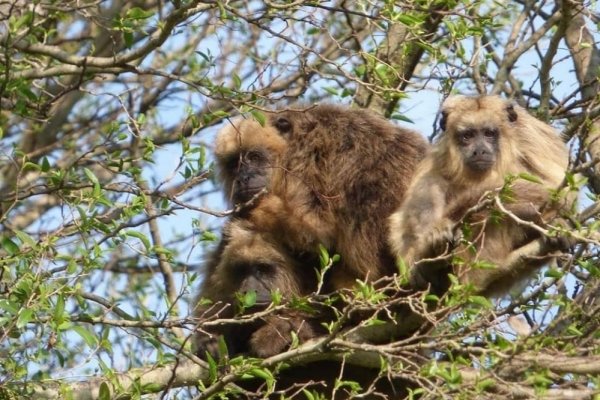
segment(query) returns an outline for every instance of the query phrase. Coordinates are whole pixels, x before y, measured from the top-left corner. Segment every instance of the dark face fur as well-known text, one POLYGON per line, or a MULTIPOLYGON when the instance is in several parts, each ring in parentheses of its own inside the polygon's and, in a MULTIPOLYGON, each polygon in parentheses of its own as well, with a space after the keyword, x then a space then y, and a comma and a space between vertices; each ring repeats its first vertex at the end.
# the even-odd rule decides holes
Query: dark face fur
POLYGON ((500 132, 498 128, 492 126, 486 127, 470 127, 456 131, 454 136, 455 142, 462 156, 464 163, 471 172, 476 173, 484 173, 490 170, 496 162, 499 151, 499 142, 500 132))
MULTIPOLYGON (((256 306, 261 307, 265 307, 272 302, 271 291, 277 289, 276 283, 279 280, 277 276, 278 270, 278 266, 272 263, 260 262, 249 262, 228 265, 232 284, 238 288, 237 293, 241 295, 245 295, 252 292, 256 293, 256 306)), ((286 268, 280 266, 279 268, 286 268)))
POLYGON ((232 198, 233 204, 243 203, 248 201, 255 195, 268 185, 271 172, 272 165, 269 154, 261 149, 253 149, 233 157, 226 162, 226 167, 230 174, 235 177, 233 184, 232 198))
MULTIPOLYGON (((247 202, 262 190, 269 187, 272 171, 276 166, 278 157, 282 155, 275 153, 267 147, 261 147, 260 143, 256 143, 249 148, 241 149, 239 153, 232 154, 224 160, 223 164, 226 172, 226 176, 233 177, 231 197, 232 204, 238 204, 247 202)), ((277 131, 281 137, 285 139, 289 136, 292 129, 292 124, 286 117, 274 115, 271 120, 270 123, 277 131)))

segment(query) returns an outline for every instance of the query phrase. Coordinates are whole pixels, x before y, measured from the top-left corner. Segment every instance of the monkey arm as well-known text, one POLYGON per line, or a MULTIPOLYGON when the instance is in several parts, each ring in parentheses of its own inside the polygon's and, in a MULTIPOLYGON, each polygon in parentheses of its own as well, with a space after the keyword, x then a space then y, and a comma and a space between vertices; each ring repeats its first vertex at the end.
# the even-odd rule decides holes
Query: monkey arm
MULTIPOLYGON (((546 220, 555 216, 559 205, 550 202, 550 193, 548 188, 541 184, 530 182, 518 181, 510 187, 510 194, 504 198, 500 198, 501 203, 504 210, 523 220, 539 224, 543 224, 546 220)), ((488 193, 493 196, 499 196, 498 189, 483 193, 479 191, 463 193, 450 202, 444 217, 456 222, 463 220, 466 222, 474 222, 483 221, 489 217, 490 213, 490 208, 494 207, 495 202, 492 197, 485 195, 488 193)))
POLYGON ((390 231, 389 240, 393 251, 398 259, 402 259, 409 265, 431 253, 431 247, 437 242, 441 232, 446 232, 447 220, 443 215, 446 204, 445 203, 446 180, 436 175, 426 174, 414 180, 408 195, 400 209, 390 217, 390 231))
POLYGON ((251 335, 249 342, 249 349, 252 354, 262 358, 267 358, 280 353, 288 349, 293 342, 293 333, 297 336, 298 340, 302 343, 326 333, 325 329, 321 325, 319 320, 314 318, 307 314, 297 311, 290 311, 281 315, 273 314, 263 318, 264 324, 251 335))

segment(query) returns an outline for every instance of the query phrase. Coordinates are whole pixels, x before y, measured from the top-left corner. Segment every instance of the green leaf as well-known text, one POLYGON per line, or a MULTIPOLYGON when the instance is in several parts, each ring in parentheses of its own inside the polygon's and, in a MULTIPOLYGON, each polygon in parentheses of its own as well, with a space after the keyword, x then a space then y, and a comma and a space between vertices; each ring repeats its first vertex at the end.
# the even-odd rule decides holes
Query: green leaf
POLYGON ((487 298, 483 296, 479 296, 473 295, 474 296, 469 296, 469 303, 481 306, 485 308, 492 308, 492 304, 490 300, 487 298))
POLYGON ((26 233, 22 231, 18 230, 14 230, 15 235, 17 236, 22 243, 32 248, 34 248, 37 246, 37 242, 30 236, 26 233))
POLYGON ((101 192, 100 185, 99 181, 92 171, 87 168, 84 168, 84 172, 90 182, 92 182, 93 186, 94 186, 92 195, 94 196, 92 197, 99 197, 101 192))
POLYGON ((146 19, 152 16, 153 15, 153 11, 147 11, 141 8, 137 7, 133 7, 127 11, 126 16, 127 19, 146 19))
POLYGON ((208 381, 211 383, 215 382, 218 376, 218 370, 217 368, 218 366, 216 362, 210 353, 210 352, 206 351, 205 353, 206 359, 207 364, 208 362, 209 369, 208 367, 209 377, 208 381))
POLYGON ((317 400, 317 399, 311 392, 306 389, 302 389, 303 394, 304 394, 307 399, 308 400, 317 400))
POLYGON ((241 79, 237 74, 233 73, 232 79, 233 79, 234 88, 236 89, 240 89, 242 83, 241 79))
POLYGON ((94 348, 98 343, 96 336, 86 329, 79 325, 73 327, 73 331, 77 333, 84 341, 90 348, 94 348))
POLYGON ((29 161, 28 161, 23 164, 23 171, 33 170, 37 171, 41 171, 41 167, 38 165, 29 161))
POLYGON ((100 383, 98 399, 101 400, 110 400, 111 398, 111 393, 107 383, 105 382, 100 383))
POLYGON ((18 313, 18 309, 13 302, 9 302, 8 300, 4 299, 0 300, 0 309, 2 309, 8 313, 12 315, 16 315, 18 313))
POLYGON ((422 22, 422 18, 417 16, 408 14, 403 12, 399 13, 398 13, 393 16, 393 20, 401 23, 408 26, 414 26, 419 24, 422 22))
POLYGON ((47 158, 48 157, 43 157, 41 163, 41 170, 44 172, 48 172, 50 169, 50 164, 47 158))
POLYGON ((55 321, 59 323, 62 322, 65 305, 64 298, 60 293, 57 297, 56 304, 53 312, 55 321))
POLYGON ((265 114, 257 110, 252 110, 250 113, 261 126, 265 126, 266 122, 266 118, 265 114))
POLYGON ((329 254, 326 248, 321 244, 318 245, 319 257, 321 267, 324 267, 330 264, 330 260, 329 254))
POLYGON ((276 305, 280 304, 282 302, 283 298, 283 296, 279 288, 278 288, 271 290, 271 301, 276 305))
POLYGON ((494 379, 488 378, 487 378, 477 381, 476 385, 478 390, 481 391, 485 391, 489 388, 490 388, 494 387, 496 383, 494 379))
POLYGON ((14 255, 18 253, 19 251, 19 246, 13 242, 13 241, 8 238, 2 238, 2 239, 1 243, 3 248, 10 254, 8 255, 14 255))
POLYGON ((138 239, 142 242, 146 249, 148 251, 152 246, 149 240, 143 233, 137 231, 131 230, 129 230, 125 232, 125 236, 133 237, 138 239))
POLYGON ((248 375, 262 379, 270 386, 274 381, 274 377, 272 373, 267 369, 258 368, 254 368, 247 371, 248 375))
POLYGON ((524 180, 529 181, 535 183, 541 184, 542 182, 540 178, 536 176, 524 172, 519 174, 518 173, 518 177, 524 180))
POLYGON ((74 274, 77 269, 77 263, 74 259, 70 259, 67 266, 67 271, 66 269, 67 274, 74 274))
POLYGON ((554 278, 561 278, 564 274, 562 270, 557 268, 549 268, 545 271, 544 276, 554 278))
POLYGON ((203 241, 214 242, 218 240, 218 236, 214 233, 209 231, 203 231, 201 236, 200 241, 203 241))
POLYGON ((396 113, 391 116, 392 120, 393 119, 410 123, 414 123, 415 122, 403 114, 396 113))
POLYGON ((71 329, 71 327, 74 325, 69 321, 65 321, 58 325, 56 329, 59 331, 63 331, 71 329))
POLYGON ((21 328, 25 326, 33 319, 34 315, 33 310, 31 309, 22 309, 18 317, 16 326, 18 327, 16 328, 21 328))
POLYGON ((152 251, 156 254, 163 254, 168 256, 172 256, 173 255, 172 251, 168 249, 161 246, 154 246, 152 249, 152 251))
POLYGON ((26 25, 30 24, 31 20, 32 22, 33 13, 29 11, 29 12, 26 11, 22 13, 22 15, 18 18, 16 18, 12 17, 9 21, 9 23, 15 31, 26 25))
POLYGON ((252 290, 251 291, 245 292, 241 298, 242 298, 242 304, 244 308, 249 308, 255 305, 256 303, 257 295, 256 291, 252 290))
POLYGON ((584 333, 580 330, 574 325, 571 325, 567 327, 567 332, 570 334, 578 336, 582 336, 583 334, 584 333))
POLYGON ((219 337, 218 335, 218 354, 222 357, 227 357, 228 353, 228 350, 224 335, 220 335, 219 337))

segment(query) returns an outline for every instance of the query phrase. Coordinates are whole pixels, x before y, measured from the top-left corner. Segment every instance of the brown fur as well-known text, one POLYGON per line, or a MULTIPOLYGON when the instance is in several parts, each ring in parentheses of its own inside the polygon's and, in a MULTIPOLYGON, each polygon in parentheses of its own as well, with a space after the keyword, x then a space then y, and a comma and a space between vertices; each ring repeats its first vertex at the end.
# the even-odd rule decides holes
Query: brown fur
MULTIPOLYGON (((426 141, 417 133, 397 127, 370 112, 325 105, 268 113, 265 127, 251 119, 239 119, 219 132, 216 141, 215 152, 218 169, 228 199, 249 197, 238 195, 245 182, 239 175, 244 174, 251 180, 254 173, 269 193, 243 209, 228 225, 222 243, 207 263, 206 279, 200 290, 201 297, 230 304, 241 283, 231 278, 240 262, 255 264, 268 261, 279 266, 277 272, 269 281, 270 288, 291 295, 306 295, 316 288, 315 269, 318 265, 316 250, 319 243, 325 245, 331 253, 341 254, 341 261, 333 266, 326 280, 326 290, 352 287, 357 279, 376 279, 395 272, 395 263, 386 242, 388 216, 400 205, 417 164, 424 156, 428 148, 426 141), (259 151, 269 160, 260 164, 264 169, 254 168, 244 155, 259 151)), ((258 328, 254 325, 232 332, 222 331, 229 343, 231 352, 247 351, 264 356, 279 352, 288 345, 291 331, 299 332, 302 340, 317 331, 311 321, 304 322, 305 315, 285 314, 283 323, 271 319, 258 328), (272 337, 286 337, 276 344, 272 337)), ((201 333, 198 337, 200 352, 207 349, 214 353, 214 340, 201 333)), ((203 317, 208 308, 200 307, 195 316, 203 317)), ((230 310, 224 317, 233 315, 230 310)))
MULTIPOLYGON (((218 318, 231 318, 240 314, 236 295, 252 290, 257 294, 257 304, 244 312, 249 313, 264 310, 271 303, 271 292, 277 290, 283 295, 284 301, 296 296, 306 295, 316 289, 316 273, 308 266, 315 261, 306 261, 301 257, 291 257, 280 244, 266 233, 259 233, 249 220, 233 219, 227 223, 224 229, 222 241, 206 262, 206 276, 201 286, 197 303, 202 298, 210 300, 210 304, 197 306, 194 312, 195 317, 204 320, 218 318)), ((294 311, 287 311, 283 313, 273 313, 249 323, 225 324, 219 327, 205 329, 195 336, 195 349, 201 356, 207 350, 213 357, 217 355, 217 340, 220 334, 225 338, 229 353, 234 354, 242 352, 262 357, 266 357, 279 353, 287 348, 292 340, 291 332, 295 332, 300 340, 306 340, 317 335, 320 330, 306 314, 294 311)))
MULTIPOLYGON (((550 190, 558 188, 563 181, 568 162, 568 151, 556 132, 548 125, 534 118, 523 109, 495 96, 470 97, 457 96, 448 98, 441 108, 447 128, 428 157, 421 164, 403 205, 390 219, 390 243, 397 257, 403 259, 411 268, 411 282, 420 287, 429 282, 435 287, 437 281, 448 282, 441 276, 446 273, 434 270, 436 264, 426 263, 413 264, 423 258, 439 256, 445 246, 453 237, 453 229, 469 207, 476 205, 485 193, 503 187, 506 176, 527 173, 539 178, 540 184, 518 179, 511 189, 514 195, 513 201, 503 204, 507 210, 523 220, 543 224, 552 219, 565 204, 550 203, 550 190), (492 167, 481 173, 468 167, 459 145, 459 135, 470 129, 499 133, 495 158, 492 167)), ((461 245, 454 251, 465 263, 453 269, 461 282, 471 283, 477 291, 486 294, 500 293, 542 264, 532 262, 509 271, 506 262, 517 248, 539 237, 538 233, 517 223, 505 215, 500 223, 489 222, 490 208, 469 216, 468 221, 473 229, 473 244, 476 252, 461 245), (497 265, 493 270, 470 267, 477 261, 486 261, 497 265)))
MULTIPOLYGON (((401 203, 417 164, 424 156, 428 147, 426 141, 417 133, 397 127, 380 117, 366 110, 351 109, 328 105, 321 105, 299 110, 286 110, 269 114, 266 126, 262 127, 247 120, 240 123, 235 131, 237 135, 257 137, 270 135, 274 126, 284 120, 288 129, 284 134, 287 144, 285 152, 278 159, 280 164, 271 171, 269 193, 252 211, 255 219, 267 220, 268 224, 256 223, 259 229, 267 230, 296 252, 314 252, 318 244, 323 244, 331 252, 341 255, 341 263, 333 268, 330 280, 332 289, 352 286, 356 279, 374 279, 395 272, 395 264, 386 243, 388 217, 401 203)), ((234 139, 225 140, 232 131, 223 131, 217 140, 240 143, 234 139)))

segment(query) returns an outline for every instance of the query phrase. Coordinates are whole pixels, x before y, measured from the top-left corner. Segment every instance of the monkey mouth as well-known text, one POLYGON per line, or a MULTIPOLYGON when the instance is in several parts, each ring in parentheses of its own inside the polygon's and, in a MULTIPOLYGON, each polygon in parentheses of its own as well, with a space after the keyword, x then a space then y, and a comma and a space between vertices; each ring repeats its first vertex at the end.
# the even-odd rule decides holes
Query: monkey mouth
POLYGON ((474 171, 479 172, 483 172, 487 171, 493 166, 494 162, 495 161, 485 158, 479 158, 475 159, 472 159, 469 163, 469 165, 474 171))
POLYGON ((263 189, 263 186, 260 186, 256 187, 251 187, 241 190, 239 190, 236 194, 235 204, 236 203, 242 203, 246 202, 250 200, 263 189))

